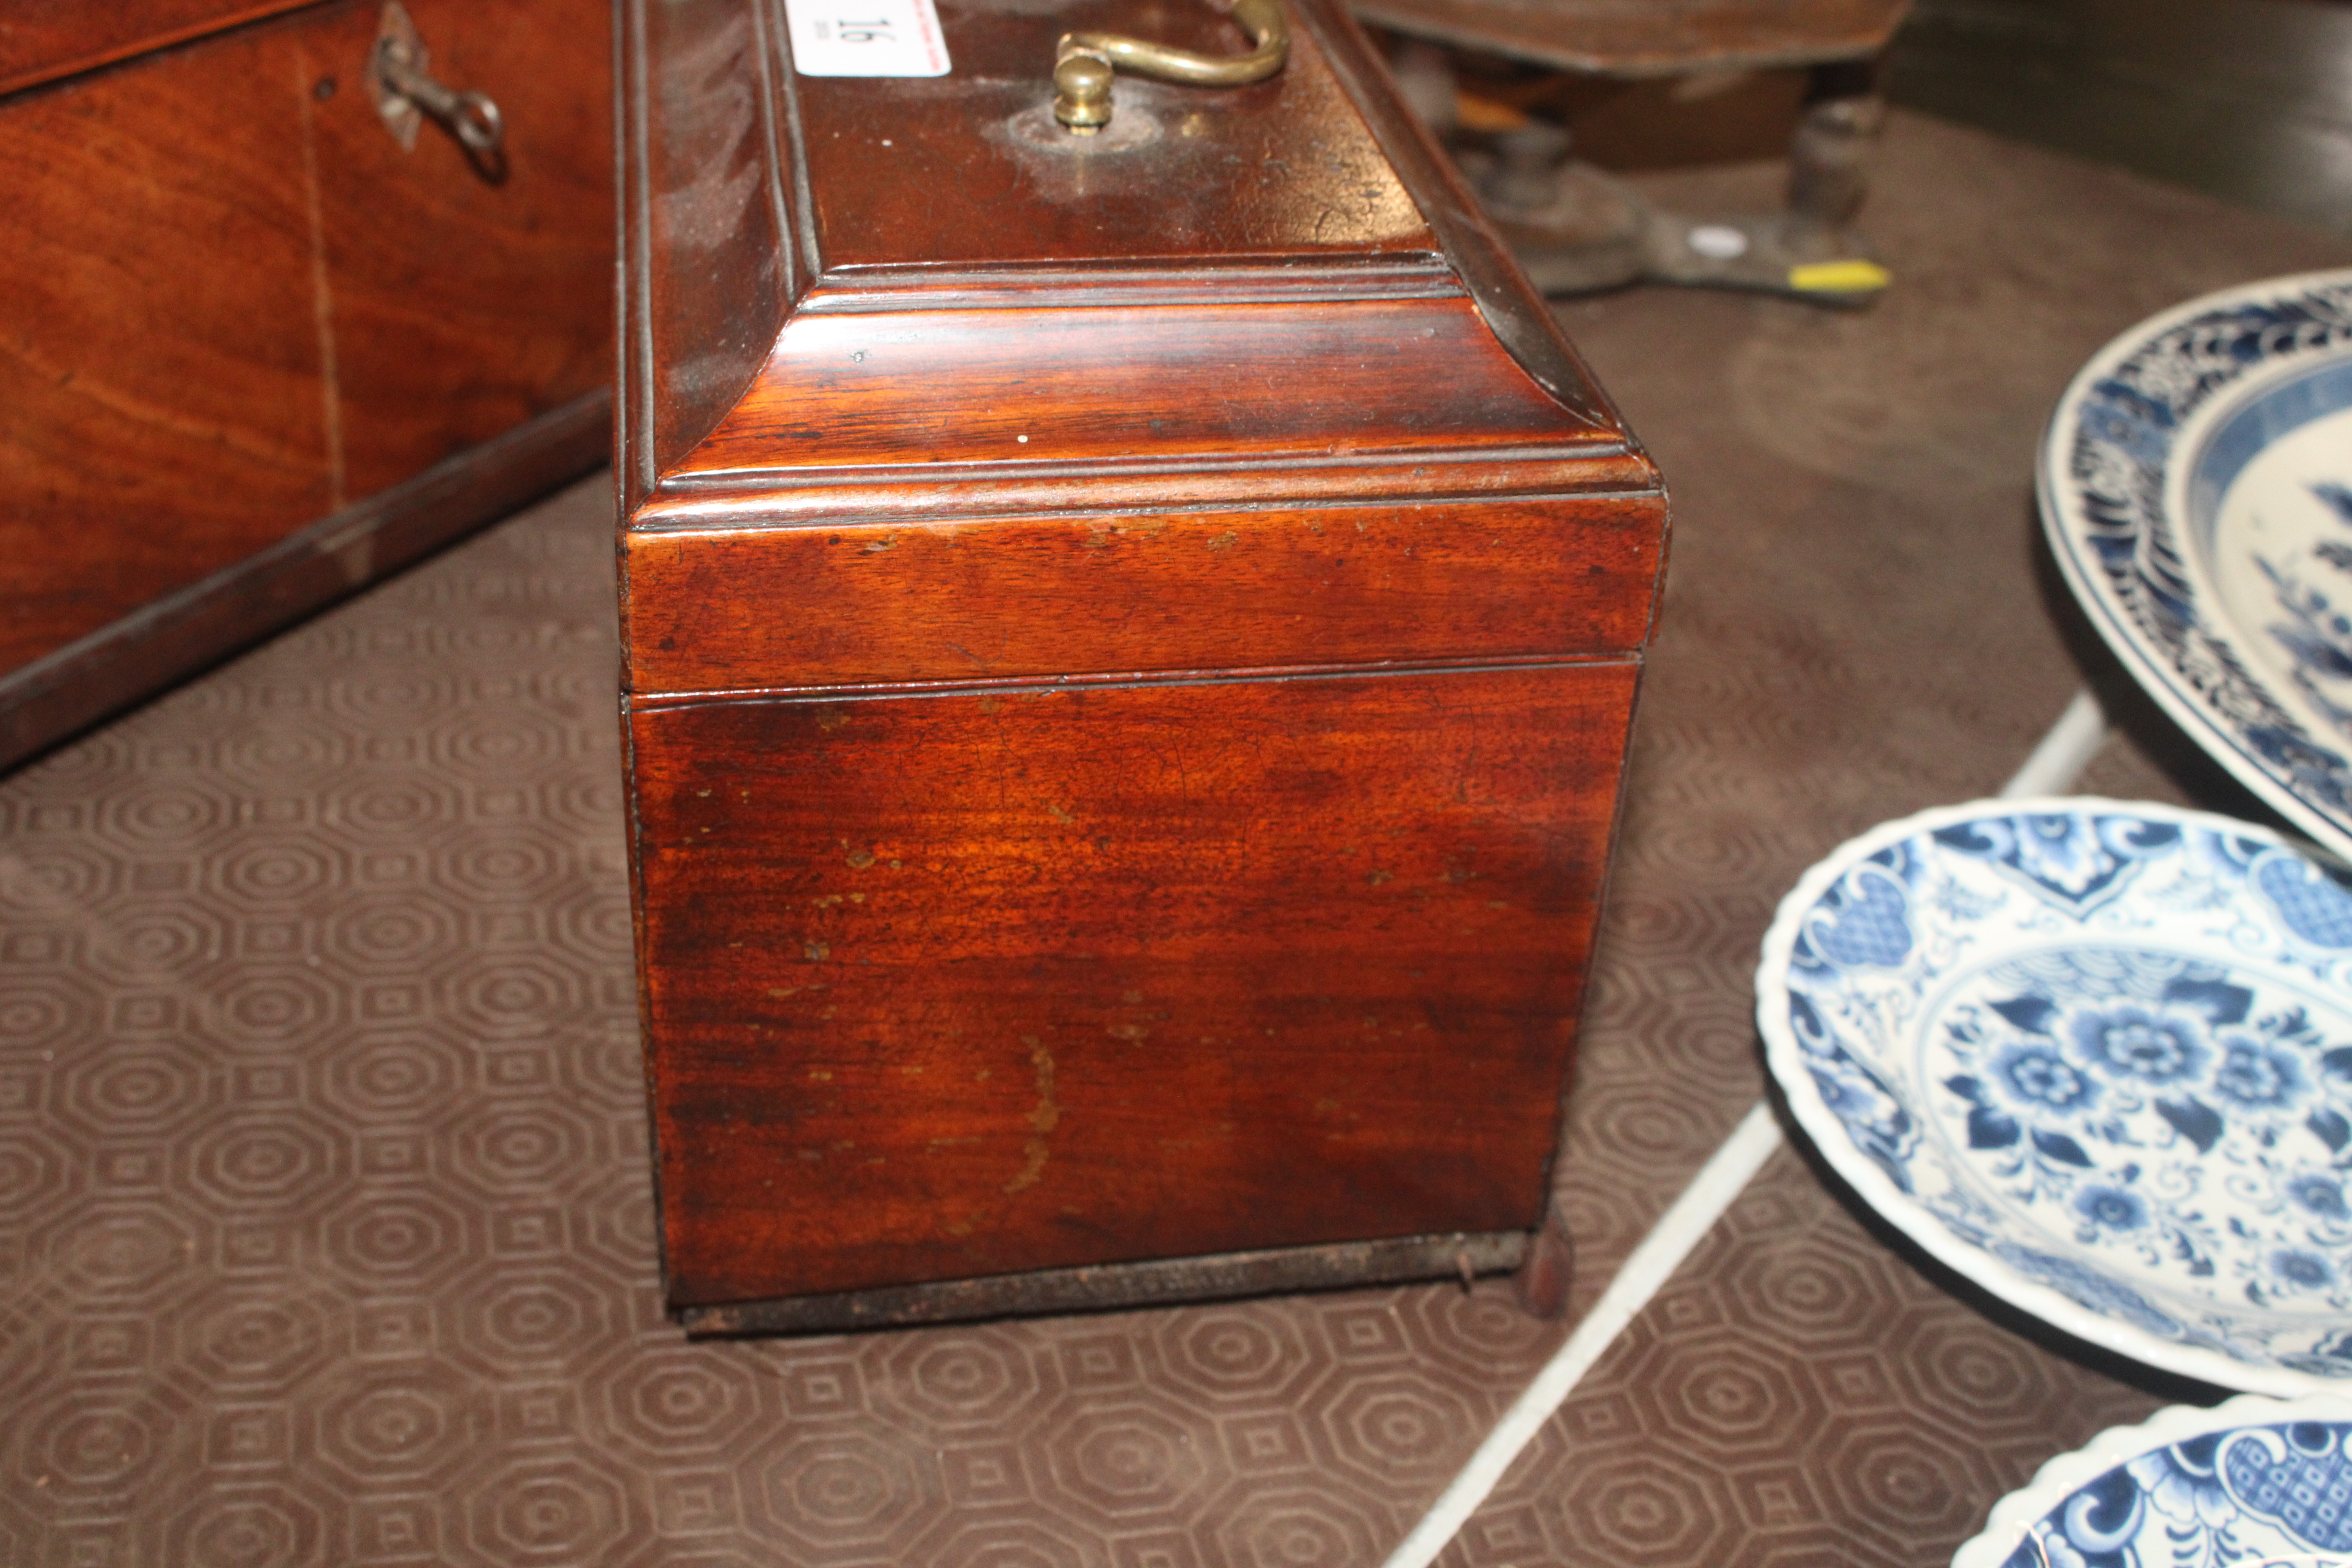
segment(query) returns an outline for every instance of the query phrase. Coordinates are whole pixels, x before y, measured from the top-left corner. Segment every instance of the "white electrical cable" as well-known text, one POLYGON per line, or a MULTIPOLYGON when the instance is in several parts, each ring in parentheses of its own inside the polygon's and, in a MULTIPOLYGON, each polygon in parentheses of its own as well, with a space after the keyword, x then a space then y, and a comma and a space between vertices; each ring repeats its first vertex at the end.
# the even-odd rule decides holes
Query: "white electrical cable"
POLYGON ((1500 1420, 1424 1518, 1388 1558, 1384 1568, 1427 1568, 1496 1488, 1513 1461, 1564 1404, 1568 1394, 1646 1304, 1783 1140, 1768 1106, 1758 1103, 1614 1275, 1601 1297, 1500 1420))
POLYGON ((2063 794, 2073 784, 2105 740, 2106 727, 2103 712, 2089 688, 2080 690, 2011 779, 1998 793, 1998 798, 2011 799, 2063 794))
MULTIPOLYGON (((1570 1393, 1675 1271, 1784 1141, 1767 1102, 1759 1101, 1748 1111, 1735 1130, 1628 1258, 1598 1300, 1505 1415, 1419 1523, 1386 1560, 1383 1568, 1428 1568, 1494 1490, 1514 1461, 1564 1404, 1570 1393)), ((2059 794, 2070 786, 2106 738, 2105 719, 2089 689, 2080 691, 1999 795, 2001 799, 2059 794)))

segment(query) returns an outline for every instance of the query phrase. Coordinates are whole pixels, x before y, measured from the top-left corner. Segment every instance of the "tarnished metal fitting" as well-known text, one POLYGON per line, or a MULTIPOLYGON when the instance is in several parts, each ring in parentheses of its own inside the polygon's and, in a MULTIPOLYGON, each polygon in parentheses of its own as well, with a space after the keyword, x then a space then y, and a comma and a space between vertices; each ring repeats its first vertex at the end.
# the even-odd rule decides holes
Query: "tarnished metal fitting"
POLYGON ((1114 69, 1109 60, 1098 54, 1072 47, 1067 38, 1053 72, 1055 93, 1053 108, 1055 119, 1076 135, 1094 135, 1110 120, 1114 69))
POLYGON ((1113 34, 1076 33, 1064 35, 1056 44, 1055 118, 1076 134, 1092 134, 1111 119, 1110 93, 1114 69, 1193 86, 1241 86, 1263 80, 1280 71, 1287 59, 1289 37, 1279 0, 1237 0, 1230 15, 1253 42, 1245 54, 1223 57, 1206 55, 1143 39, 1113 34))

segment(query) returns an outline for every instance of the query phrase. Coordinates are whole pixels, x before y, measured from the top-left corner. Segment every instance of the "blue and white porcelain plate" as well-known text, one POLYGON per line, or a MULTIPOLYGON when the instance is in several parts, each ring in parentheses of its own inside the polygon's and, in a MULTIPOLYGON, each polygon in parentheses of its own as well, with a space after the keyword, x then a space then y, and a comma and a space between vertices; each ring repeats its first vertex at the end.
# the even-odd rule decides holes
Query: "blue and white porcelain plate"
POLYGON ((2030 1313, 2138 1361, 2223 1385, 2286 1395, 2352 1388, 2352 892, 2273 833, 2221 816, 2146 804, 2051 799, 1974 802, 1887 824, 1843 846, 1807 873, 1783 902, 1765 941, 1756 991, 1768 1062, 1805 1132, 1862 1196, 1941 1260, 2030 1313))
POLYGON ((2055 411, 2041 458, 2037 483, 2045 531, 2069 586, 2130 671, 2200 744, 2275 808, 2336 853, 2352 857, 2352 271, 2283 278, 2205 297, 2142 323, 2102 349, 2076 377, 2055 411))
POLYGON ((2352 1568, 2352 1403, 2323 1395, 2288 1403, 2246 1394, 2211 1409, 2169 1406, 2141 1426, 2108 1429, 2081 1449, 2049 1461, 2030 1484, 1997 1503, 1984 1531, 1956 1553, 1955 1568, 2352 1568))

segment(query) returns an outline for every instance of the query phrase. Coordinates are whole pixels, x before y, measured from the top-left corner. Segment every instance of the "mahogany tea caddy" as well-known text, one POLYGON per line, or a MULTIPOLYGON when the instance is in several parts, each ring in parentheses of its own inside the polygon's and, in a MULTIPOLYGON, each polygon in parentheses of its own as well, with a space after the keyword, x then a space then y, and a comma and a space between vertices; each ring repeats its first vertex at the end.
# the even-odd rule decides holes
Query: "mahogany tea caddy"
POLYGON ((1324 0, 1287 0, 1287 62, 1260 82, 1213 89, 1118 77, 1110 122, 1080 136, 1053 116, 1057 38, 1091 30, 1230 57, 1254 43, 1210 8, 1143 0, 940 0, 946 75, 859 79, 796 72, 782 9, 761 0, 621 0, 621 553, 628 826, 668 1304, 693 1332, 826 1330, 1509 1269, 1535 1256, 1539 1296, 1561 1283, 1547 1183, 1614 826, 1627 732, 1659 587, 1667 509, 1658 476, 1392 90, 1353 24, 1324 0))

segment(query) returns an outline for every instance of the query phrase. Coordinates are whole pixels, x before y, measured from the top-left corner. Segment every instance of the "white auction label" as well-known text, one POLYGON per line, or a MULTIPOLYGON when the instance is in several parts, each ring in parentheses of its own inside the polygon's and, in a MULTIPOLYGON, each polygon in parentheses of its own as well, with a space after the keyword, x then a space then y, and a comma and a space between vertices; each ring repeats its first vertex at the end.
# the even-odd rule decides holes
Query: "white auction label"
POLYGON ((794 64, 800 74, 826 77, 936 77, 950 73, 950 59, 933 0, 784 0, 794 64))

